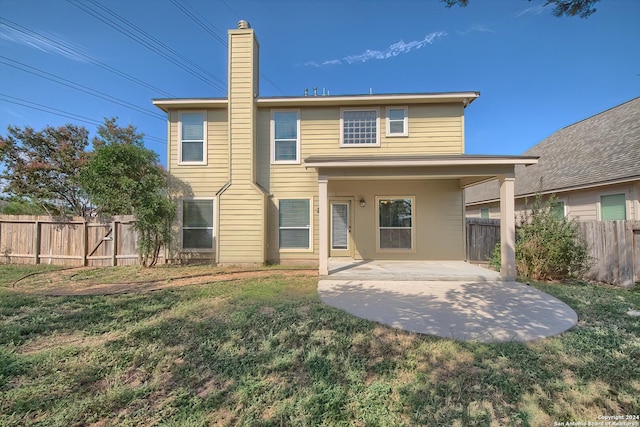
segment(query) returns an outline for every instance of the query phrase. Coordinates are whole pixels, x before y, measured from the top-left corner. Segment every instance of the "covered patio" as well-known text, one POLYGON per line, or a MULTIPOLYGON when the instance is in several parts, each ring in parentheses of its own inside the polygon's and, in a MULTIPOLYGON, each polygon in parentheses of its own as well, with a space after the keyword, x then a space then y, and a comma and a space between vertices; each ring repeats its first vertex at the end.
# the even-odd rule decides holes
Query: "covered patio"
MULTIPOLYGON (((501 215, 501 264, 500 279, 504 281, 514 281, 516 276, 515 259, 515 225, 514 198, 515 166, 537 164, 537 157, 520 156, 461 155, 400 156, 316 156, 305 159, 305 167, 316 169, 318 174, 319 272, 321 276, 359 274, 369 270, 378 274, 386 274, 380 263, 367 266, 366 260, 373 259, 379 261, 387 259, 405 260, 407 267, 416 262, 438 260, 464 261, 464 255, 460 248, 464 248, 464 188, 497 178, 499 182, 501 215), (370 214, 364 217, 367 221, 357 222, 352 227, 360 232, 360 241, 366 241, 365 251, 357 251, 353 257, 345 257, 346 262, 353 260, 361 262, 360 268, 331 268, 329 261, 331 254, 330 236, 332 224, 330 206, 335 197, 349 198, 364 207, 367 202, 356 193, 366 191, 367 198, 376 200, 381 194, 377 187, 388 187, 392 182, 394 187, 393 192, 406 195, 412 209, 415 202, 418 213, 410 212, 412 238, 411 245, 407 250, 385 251, 373 244, 370 235, 378 233, 378 226, 370 214), (459 223, 459 230, 451 240, 442 235, 435 239, 428 233, 424 233, 424 222, 421 231, 414 231, 423 219, 416 217, 425 212, 426 207, 427 213, 438 221, 446 221, 450 230, 453 224, 459 223), (416 183, 437 183, 444 186, 453 186, 445 196, 455 195, 459 207, 437 199, 437 192, 431 192, 435 199, 425 200, 428 195, 415 193, 416 183), (438 244, 449 243, 448 252, 438 251, 438 244), (453 241, 459 250, 450 250, 453 241), (363 222, 368 225, 363 232, 360 227, 363 222), (452 258, 442 253, 455 254, 452 258), (440 214, 434 214, 440 208, 440 214)), ((440 264, 422 264, 422 271, 413 273, 436 277, 444 271, 444 276, 466 275, 491 277, 489 270, 459 273, 454 273, 455 265, 440 261, 440 264)), ((349 230, 349 238, 353 238, 351 222, 342 227, 349 230)))

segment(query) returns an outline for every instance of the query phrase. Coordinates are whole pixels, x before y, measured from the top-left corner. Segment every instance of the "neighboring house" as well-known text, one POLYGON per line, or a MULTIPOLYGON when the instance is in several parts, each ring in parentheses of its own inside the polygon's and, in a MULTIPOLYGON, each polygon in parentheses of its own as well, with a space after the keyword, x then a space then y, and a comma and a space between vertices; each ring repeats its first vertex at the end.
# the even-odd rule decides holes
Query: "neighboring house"
POLYGON ((346 257, 354 259, 435 260, 465 260, 464 187, 496 177, 501 181, 504 216, 507 226, 503 227, 503 272, 506 278, 515 278, 513 239, 513 188, 515 165, 536 163, 535 157, 464 155, 464 109, 480 95, 476 92, 428 93, 340 96, 261 97, 259 93, 258 43, 252 28, 242 20, 237 29, 229 30, 228 97, 220 98, 157 99, 152 102, 168 114, 168 172, 190 186, 193 196, 181 202, 178 215, 181 231, 168 256, 181 259, 206 258, 218 264, 279 263, 317 263, 321 274, 328 274, 328 257, 346 257))
MULTIPOLYGON (((547 196, 555 194, 559 200, 558 211, 571 219, 584 220, 640 220, 640 96, 627 102, 559 130, 524 153, 525 156, 539 156, 539 162, 531 166, 517 166, 515 190, 516 198, 516 215, 524 211, 525 203, 532 203, 536 194, 547 196)), ((465 197, 467 217, 500 218, 498 183, 494 181, 481 184, 466 190, 465 197)))

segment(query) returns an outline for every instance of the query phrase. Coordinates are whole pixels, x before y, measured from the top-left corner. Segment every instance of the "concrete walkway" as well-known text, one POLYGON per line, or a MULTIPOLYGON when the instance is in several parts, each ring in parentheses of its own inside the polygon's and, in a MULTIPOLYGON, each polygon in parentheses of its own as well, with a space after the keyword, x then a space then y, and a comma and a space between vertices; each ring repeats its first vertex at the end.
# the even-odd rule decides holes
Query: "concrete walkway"
POLYGON ((521 283, 499 281, 490 271, 464 263, 449 264, 447 269, 421 280, 416 280, 420 264, 431 272, 427 266, 435 268, 433 263, 411 262, 412 267, 406 272, 398 262, 380 262, 376 261, 351 267, 369 266, 370 270, 364 270, 359 274, 348 268, 342 269, 330 264, 330 275, 319 280, 318 290, 321 301, 359 317, 375 321, 409 331, 453 339, 485 342, 526 341, 548 337, 564 332, 577 324, 577 315, 569 306, 549 295, 521 283), (376 271, 390 269, 395 275, 393 279, 374 280, 376 271), (483 270, 475 278, 468 275, 477 268, 483 270))

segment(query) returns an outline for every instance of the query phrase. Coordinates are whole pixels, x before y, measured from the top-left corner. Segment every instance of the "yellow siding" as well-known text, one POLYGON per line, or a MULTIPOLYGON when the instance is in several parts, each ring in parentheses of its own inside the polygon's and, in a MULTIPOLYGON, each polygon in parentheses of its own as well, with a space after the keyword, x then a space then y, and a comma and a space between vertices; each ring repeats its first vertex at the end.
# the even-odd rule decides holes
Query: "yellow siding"
POLYGON ((194 165, 179 165, 179 111, 172 111, 169 116, 170 124, 169 151, 168 168, 171 174, 187 185, 187 196, 198 197, 212 197, 229 180, 228 161, 229 160, 227 110, 207 110, 207 165, 200 166, 194 165))
POLYGON ((254 162, 256 118, 256 110, 254 98, 258 76, 255 72, 257 56, 257 44, 252 30, 229 31, 229 140, 231 155, 231 185, 219 196, 218 261, 223 264, 261 263, 265 262, 265 225, 266 197, 254 184, 254 162))

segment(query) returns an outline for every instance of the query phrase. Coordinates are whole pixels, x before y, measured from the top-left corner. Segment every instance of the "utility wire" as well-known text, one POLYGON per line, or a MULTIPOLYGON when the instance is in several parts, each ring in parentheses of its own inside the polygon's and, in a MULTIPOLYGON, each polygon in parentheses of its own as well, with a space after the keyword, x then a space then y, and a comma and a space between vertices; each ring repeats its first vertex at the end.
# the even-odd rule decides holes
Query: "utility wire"
POLYGON ((93 96, 125 107, 134 110, 151 117, 161 120, 166 120, 166 117, 152 112, 136 105, 105 93, 71 81, 47 72, 35 67, 30 66, 21 62, 0 55, 0 62, 11 67, 21 70, 40 77, 77 90, 93 96))
MULTIPOLYGON (((203 18, 201 14, 193 10, 189 10, 189 6, 185 2, 181 3, 180 0, 170 0, 173 5, 175 6, 194 22, 223 46, 228 49, 228 43, 216 32, 216 28, 203 18)), ((262 78, 274 88, 282 95, 284 95, 284 91, 272 80, 263 74, 260 74, 261 79, 262 78)), ((238 16, 224 0, 222 1, 228 9, 237 16, 238 16)))
POLYGON ((139 79, 100 61, 79 51, 68 44, 60 41, 57 41, 37 32, 29 29, 5 18, 0 17, 0 23, 32 38, 38 41, 46 44, 70 56, 83 60, 106 70, 155 92, 158 92, 168 97, 173 97, 173 95, 165 91, 139 79))
MULTIPOLYGON (((0 93, 0 102, 1 101, 23 106, 29 108, 64 117, 97 126, 103 125, 103 123, 94 119, 59 109, 23 99, 0 93), (1 99, 2 97, 10 99, 1 99)), ((166 145, 166 141, 157 137, 145 135, 143 139, 160 143, 166 145)))
POLYGON ((88 14, 96 18, 132 40, 150 50, 207 84, 225 93, 226 91, 224 82, 209 73, 201 67, 191 61, 183 55, 148 33, 116 13, 97 2, 93 0, 66 0, 71 4, 79 8, 88 14))

